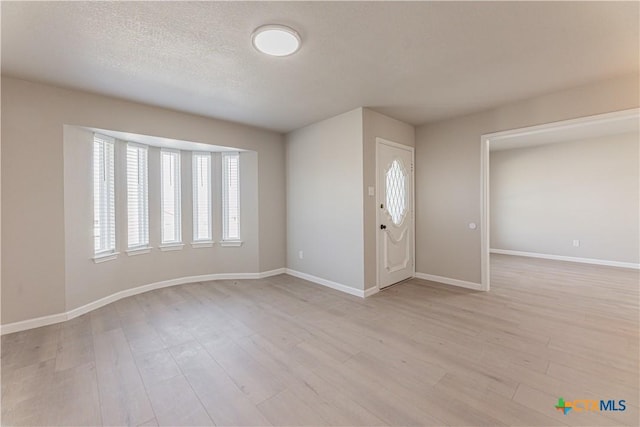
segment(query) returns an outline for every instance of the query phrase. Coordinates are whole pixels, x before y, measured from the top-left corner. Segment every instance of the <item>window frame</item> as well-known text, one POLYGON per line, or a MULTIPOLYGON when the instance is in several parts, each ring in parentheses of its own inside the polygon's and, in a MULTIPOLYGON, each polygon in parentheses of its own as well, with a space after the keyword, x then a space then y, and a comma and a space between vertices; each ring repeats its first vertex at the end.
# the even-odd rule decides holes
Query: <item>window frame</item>
POLYGON ((125 170, 126 182, 127 208, 127 253, 131 255, 135 254, 148 253, 150 249, 149 198, 149 146, 133 142, 127 141, 126 146, 125 170), (138 215, 138 221, 142 226, 142 230, 143 242, 136 245, 131 245, 130 222, 129 223, 131 202, 129 191, 129 148, 134 148, 139 152, 144 152, 145 157, 144 162, 144 172, 140 171, 140 158, 138 154, 138 179, 143 178, 142 187, 142 206, 138 206, 139 209, 142 208, 138 215))
POLYGON ((181 160, 182 158, 180 150, 165 148, 160 149, 160 194, 160 232, 161 250, 174 250, 181 249, 183 245, 182 240, 182 197, 181 160), (165 240, 164 231, 164 207, 165 203, 164 178, 164 166, 163 157, 166 153, 174 155, 176 160, 173 177, 175 182, 174 187, 174 198, 175 217, 174 231, 177 238, 173 240, 165 240))
POLYGON ((222 198, 221 202, 222 214, 222 237, 221 246, 240 246, 242 242, 241 238, 242 234, 241 225, 241 168, 240 161, 241 159, 240 152, 221 152, 222 165, 221 169, 222 179, 222 198), (237 157, 237 236, 229 236, 229 194, 228 190, 229 184, 229 167, 226 159, 232 157, 237 157))
POLYGON ((211 152, 193 151, 192 154, 192 238, 192 245, 194 248, 198 247, 208 247, 212 246, 213 240, 213 222, 212 173, 213 157, 211 152), (207 158, 206 164, 207 168, 205 181, 208 186, 207 190, 208 204, 207 208, 208 210, 208 236, 204 238, 198 238, 199 224, 198 194, 197 188, 199 178, 197 175, 197 162, 198 158, 207 158))
POLYGON ((98 262, 108 261, 116 258, 118 254, 117 250, 116 197, 116 140, 112 137, 96 133, 94 133, 92 147, 92 163, 93 209, 94 233, 93 238, 94 254, 93 261, 98 262), (100 144, 102 162, 101 169, 103 176, 102 182, 104 183, 98 190, 98 194, 96 194, 96 144, 100 144), (101 212, 97 215, 101 217, 99 221, 100 237, 100 248, 96 248, 96 215, 99 206, 104 206, 107 212, 101 212), (96 205, 96 198, 98 198, 98 206, 96 205))

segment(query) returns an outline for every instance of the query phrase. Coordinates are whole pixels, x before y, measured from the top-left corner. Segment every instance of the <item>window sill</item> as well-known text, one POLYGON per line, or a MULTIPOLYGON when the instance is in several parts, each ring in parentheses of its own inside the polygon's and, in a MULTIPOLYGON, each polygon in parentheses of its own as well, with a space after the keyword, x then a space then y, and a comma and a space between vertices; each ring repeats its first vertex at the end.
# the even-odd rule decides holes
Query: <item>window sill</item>
POLYGON ((167 244, 159 246, 159 249, 162 251, 173 251, 182 250, 184 246, 185 245, 181 243, 178 243, 174 244, 167 244))
POLYGON ((240 247, 243 243, 244 242, 239 240, 235 240, 233 241, 224 241, 220 242, 220 246, 223 247, 240 247))
POLYGON ((139 248, 135 248, 127 250, 126 252, 128 256, 133 256, 145 254, 150 253, 152 249, 151 247, 137 247, 139 248))
POLYGON ((213 246, 215 242, 211 241, 198 241, 196 242, 191 242, 192 249, 193 248, 208 248, 213 247, 213 246))
POLYGON ((93 262, 96 263, 100 263, 109 261, 114 260, 118 257, 119 253, 117 252, 111 252, 109 253, 101 254, 93 256, 93 262))

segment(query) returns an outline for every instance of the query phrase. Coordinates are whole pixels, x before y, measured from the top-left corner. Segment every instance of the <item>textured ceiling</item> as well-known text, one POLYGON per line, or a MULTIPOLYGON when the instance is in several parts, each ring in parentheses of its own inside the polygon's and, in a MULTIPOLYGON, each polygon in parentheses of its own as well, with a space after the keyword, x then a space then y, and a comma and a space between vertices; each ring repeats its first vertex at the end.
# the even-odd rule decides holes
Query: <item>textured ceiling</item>
POLYGON ((188 112, 241 122, 285 132, 363 105, 412 124, 420 124, 639 70, 639 2, 12 2, 2 1, 2 74, 91 91, 188 112), (290 57, 274 58, 256 53, 250 43, 250 34, 257 26, 279 22, 296 28, 304 41, 301 51, 290 57))

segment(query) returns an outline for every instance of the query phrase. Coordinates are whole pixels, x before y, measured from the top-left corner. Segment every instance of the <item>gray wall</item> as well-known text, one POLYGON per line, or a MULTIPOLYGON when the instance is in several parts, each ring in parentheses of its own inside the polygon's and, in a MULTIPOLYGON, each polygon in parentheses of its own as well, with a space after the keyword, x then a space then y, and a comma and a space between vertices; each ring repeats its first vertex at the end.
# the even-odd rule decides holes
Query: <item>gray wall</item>
MULTIPOLYGON (((365 194, 372 176, 370 142, 378 136, 411 145, 410 128, 384 119, 388 132, 375 126, 377 115, 360 108, 288 134, 286 167, 283 135, 251 127, 152 107, 88 93, 2 77, 2 192, 2 324, 59 313, 99 294, 66 294, 64 125, 85 126, 242 148, 257 152, 257 257, 249 261, 257 272, 285 267, 285 255, 290 268, 360 289, 369 288, 375 270, 369 270, 375 251, 367 226, 375 220, 365 194), (297 259, 298 250, 305 250, 305 260, 297 259), (285 169, 289 176, 285 186, 285 169)), ((468 222, 480 222, 480 135, 492 132, 637 107, 639 88, 636 74, 535 98, 484 112, 421 126, 416 131, 416 271, 474 282, 480 282, 480 231, 467 228, 468 222)), ((211 273, 217 272, 218 265, 211 264, 211 273)))
POLYGON ((639 217, 640 197, 639 174, 639 135, 634 133, 603 137, 524 148, 495 151, 490 153, 490 188, 491 248, 613 261, 639 263, 639 217), (580 247, 574 247, 571 242, 580 239, 580 247))
MULTIPOLYGON (((93 218, 92 203, 85 203, 92 198, 92 150, 93 132, 65 125, 64 140, 64 170, 65 264, 66 309, 72 309, 123 290, 170 279, 215 273, 258 272, 258 215, 257 155, 254 151, 241 153, 241 237, 244 244, 240 247, 221 247, 217 244, 210 248, 193 248, 190 243, 192 239, 192 219, 191 152, 183 151, 181 157, 182 190, 181 195, 182 234, 183 250, 160 252, 160 180, 152 177, 160 177, 159 147, 149 147, 149 188, 150 246, 154 248, 151 253, 132 256, 126 254, 127 231, 126 184, 122 178, 125 172, 123 163, 116 163, 116 197, 120 196, 116 203, 117 249, 120 253, 117 259, 97 264, 92 261, 93 246, 92 231, 93 218)), ((219 208, 221 197, 221 163, 219 154, 214 154, 212 159, 213 191, 213 237, 218 243, 221 239, 221 212, 219 208)), ((117 143, 116 156, 124 157, 125 143, 117 143)))
POLYGON ((379 137, 394 142, 410 146, 415 146, 415 130, 413 126, 365 108, 363 112, 363 150, 364 180, 363 184, 364 212, 364 239, 365 289, 376 287, 377 258, 376 245, 376 234, 378 230, 378 225, 376 219, 377 210, 376 203, 376 196, 368 196, 368 186, 376 187, 376 138, 379 137))
POLYGON ((368 186, 376 186, 376 136, 413 147, 415 143, 415 127, 365 108, 359 108, 287 134, 287 158, 288 248, 287 264, 289 268, 358 289, 368 289, 376 286, 376 234, 377 230, 375 196, 368 196, 368 186), (297 253, 304 250, 304 259, 300 260, 297 253), (353 229, 360 224, 360 230, 353 229))
MULTIPOLYGON (((10 78, 2 77, 2 248, 2 324, 63 312, 84 301, 111 292, 101 282, 70 286, 67 296, 65 254, 65 210, 64 125, 86 126, 246 149, 257 152, 257 177, 257 204, 254 221, 258 223, 257 241, 246 244, 253 252, 246 264, 230 264, 229 268, 250 268, 254 271, 236 271, 242 273, 270 270, 285 267, 285 181, 283 136, 277 133, 247 126, 148 106, 98 95, 10 78), (94 287, 91 291, 82 290, 81 286, 94 287)), ((125 286, 155 281, 196 274, 200 272, 217 273, 221 263, 211 261, 204 250, 197 255, 194 249, 196 267, 189 263, 182 268, 178 259, 169 277, 162 277, 150 271, 158 267, 156 263, 148 263, 149 271, 138 273, 125 286)), ((78 272, 68 269, 74 284, 82 281, 78 272)), ((92 267, 110 269, 109 262, 92 267)), ((186 250, 175 257, 187 256, 186 250)), ((135 256, 121 262, 133 262, 135 256)))
POLYGON ((468 222, 480 223, 481 200, 480 165, 481 135, 494 132, 639 107, 639 78, 634 74, 589 85, 577 87, 475 114, 420 126, 416 131, 416 268, 418 272, 478 283, 481 281, 481 229, 469 230, 468 222))
POLYGON ((362 109, 359 108, 303 128, 287 134, 287 267, 298 271, 360 290, 364 289, 363 226, 363 188, 362 109), (303 251, 305 259, 299 259, 298 252, 303 251))

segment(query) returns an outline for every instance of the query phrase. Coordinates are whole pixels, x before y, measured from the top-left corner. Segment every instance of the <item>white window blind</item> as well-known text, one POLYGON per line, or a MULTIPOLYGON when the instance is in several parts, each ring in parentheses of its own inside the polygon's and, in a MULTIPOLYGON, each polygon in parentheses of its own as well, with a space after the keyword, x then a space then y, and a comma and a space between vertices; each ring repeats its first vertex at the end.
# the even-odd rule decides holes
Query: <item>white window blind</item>
POLYGON ((114 147, 115 143, 114 139, 103 135, 94 134, 93 153, 93 182, 94 204, 94 251, 96 255, 111 253, 115 251, 116 243, 115 220, 115 156, 114 147))
POLYGON ((199 153, 193 152, 192 159, 193 164, 192 169, 193 173, 192 177, 193 187, 193 242, 204 241, 212 241, 211 218, 211 153, 199 153))
POLYGON ((222 154, 222 184, 223 212, 223 240, 240 240, 240 187, 239 166, 240 158, 239 153, 228 153, 226 152, 222 154))
POLYGON ((126 168, 127 172, 127 197, 128 219, 128 248, 131 249, 145 247, 149 244, 148 185, 148 150, 146 146, 136 144, 128 143, 127 146, 126 168))
POLYGON ((161 150, 161 240, 162 244, 181 243, 181 201, 180 197, 181 193, 180 188, 180 155, 179 151, 161 150))

